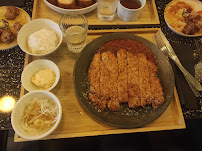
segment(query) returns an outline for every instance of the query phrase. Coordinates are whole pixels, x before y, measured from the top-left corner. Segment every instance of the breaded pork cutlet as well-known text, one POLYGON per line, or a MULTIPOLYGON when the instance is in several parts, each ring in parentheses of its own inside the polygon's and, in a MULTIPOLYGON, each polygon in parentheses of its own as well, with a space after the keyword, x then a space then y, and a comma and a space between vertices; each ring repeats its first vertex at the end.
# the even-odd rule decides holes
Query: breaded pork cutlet
POLYGON ((88 73, 88 78, 90 85, 90 90, 89 97, 91 101, 92 101, 94 105, 97 105, 100 100, 101 95, 100 94, 100 69, 101 57, 100 53, 96 53, 98 54, 95 54, 91 64, 90 65, 88 73))
POLYGON ((139 83, 139 73, 138 68, 139 70, 138 63, 138 59, 137 55, 134 54, 130 52, 127 52, 127 58, 128 66, 127 64, 128 76, 128 91, 129 99, 128 104, 130 108, 135 108, 141 106, 141 97, 139 83))
POLYGON ((114 111, 118 111, 120 108, 120 106, 118 98, 117 82, 118 78, 118 64, 116 56, 112 53, 112 52, 109 51, 101 53, 102 62, 101 69, 101 77, 100 84, 101 94, 103 98, 103 100, 107 99, 108 101, 107 107, 111 110, 114 111))
POLYGON ((156 108, 164 102, 164 98, 162 86, 161 87, 160 81, 157 76, 157 72, 158 68, 157 67, 153 62, 149 61, 148 62, 148 66, 150 77, 150 81, 151 95, 152 93, 151 98, 151 102, 153 107, 156 108))
POLYGON ((120 103, 127 103, 128 101, 128 88, 127 84, 128 79, 127 66, 127 51, 125 49, 121 49, 117 51, 118 65, 118 98, 120 103))
POLYGON ((147 62, 147 58, 145 54, 140 53, 138 54, 138 58, 139 74, 140 85, 141 101, 141 106, 146 106, 146 105, 151 103, 150 99, 152 94, 151 93, 150 85, 149 72, 147 62))
MULTIPOLYGON (((120 48, 106 47, 102 47, 105 49, 99 49, 99 51, 94 57, 89 69, 88 78, 89 78, 90 88, 89 99, 101 110, 108 108, 112 111, 116 111, 120 110, 120 103, 128 103, 129 108, 146 107, 144 106, 152 104, 153 108, 158 108, 164 101, 163 89, 157 75, 158 68, 155 61, 155 57, 151 54, 150 50, 144 51, 134 47, 131 50, 132 46, 130 44, 130 49, 120 48), (111 51, 107 49, 112 49, 111 51)), ((117 41, 114 42, 117 44, 117 41)))

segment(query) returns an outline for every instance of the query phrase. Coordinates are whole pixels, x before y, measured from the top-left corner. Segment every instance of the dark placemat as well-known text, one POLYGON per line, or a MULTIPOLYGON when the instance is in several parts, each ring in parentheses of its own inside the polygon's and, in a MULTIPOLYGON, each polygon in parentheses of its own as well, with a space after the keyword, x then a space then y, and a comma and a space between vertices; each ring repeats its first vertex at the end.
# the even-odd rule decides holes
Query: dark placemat
MULTIPOLYGON (((199 98, 196 98, 194 94, 186 81, 184 76, 177 66, 175 65, 173 61, 171 61, 172 63, 171 62, 175 75, 176 87, 178 92, 179 98, 181 102, 182 107, 186 109, 200 109, 199 102, 199 98)), ((171 44, 175 52, 182 64, 187 70, 188 72, 194 76, 194 66, 195 62, 192 56, 193 56, 193 47, 187 45, 183 45, 175 42, 171 42, 171 44)))
MULTIPOLYGON (((201 37, 192 38, 186 37, 185 37, 178 35, 168 28, 168 27, 164 19, 164 10, 166 6, 171 0, 155 0, 160 21, 160 26, 167 39, 168 39, 171 44, 172 42, 186 45, 192 47, 192 50, 195 49, 195 44, 194 46, 195 40, 196 39, 200 39, 201 37)), ((199 104, 200 105, 198 110, 194 109, 190 109, 184 108, 182 106, 183 114, 185 119, 202 118, 202 99, 200 99, 199 104)), ((193 57, 193 54, 192 55, 193 57)))
POLYGON ((0 0, 0 6, 16 6, 21 7, 25 6, 25 4, 26 0, 0 0))
MULTIPOLYGON (((21 81, 21 74, 23 70, 24 64, 25 53, 17 46, 17 47, 10 49, 4 50, 0 50, 0 99, 4 96, 11 96, 16 100, 18 100, 20 95, 21 81)), ((10 118, 11 112, 4 112, 0 111, 0 130, 10 129, 12 128, 11 124, 11 120, 10 118)), ((24 9, 31 17, 33 5, 34 0, 26 0, 25 6, 20 8, 24 9)), ((0 0, 0 3, 1 5, 3 1, 8 1, 6 0, 0 0)), ((19 0, 14 0, 17 1, 19 0)))

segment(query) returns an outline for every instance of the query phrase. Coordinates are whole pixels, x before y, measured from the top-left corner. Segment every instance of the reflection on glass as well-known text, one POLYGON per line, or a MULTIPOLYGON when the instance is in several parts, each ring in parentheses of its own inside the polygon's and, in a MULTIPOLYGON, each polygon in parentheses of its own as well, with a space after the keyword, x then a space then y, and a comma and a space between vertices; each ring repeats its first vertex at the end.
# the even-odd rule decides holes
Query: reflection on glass
POLYGON ((9 112, 13 110, 11 109, 13 109, 16 102, 14 98, 10 96, 4 96, 6 97, 2 97, 0 100, 0 111, 3 112, 9 112))

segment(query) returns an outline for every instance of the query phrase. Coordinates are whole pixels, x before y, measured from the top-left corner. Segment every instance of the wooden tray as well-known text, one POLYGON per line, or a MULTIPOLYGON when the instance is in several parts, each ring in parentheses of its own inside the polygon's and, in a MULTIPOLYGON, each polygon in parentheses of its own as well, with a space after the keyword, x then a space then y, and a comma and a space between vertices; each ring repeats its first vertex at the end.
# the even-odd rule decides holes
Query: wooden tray
MULTIPOLYGON (((44 58, 51 60, 57 64, 60 70, 61 74, 60 80, 57 86, 51 91, 58 97, 61 102, 63 109, 63 116, 61 122, 56 130, 50 135, 43 139, 52 139, 65 138, 78 137, 100 135, 114 134, 127 133, 139 132, 152 131, 166 130, 177 129, 181 129, 185 128, 185 124, 178 96, 175 88, 174 92, 174 96, 170 104, 166 110, 161 116, 151 123, 146 126, 141 128, 131 129, 120 129, 106 125, 94 119, 93 117, 89 116, 87 112, 83 110, 76 98, 73 87, 73 69, 75 61, 78 58, 79 54, 75 54, 67 50, 65 42, 63 43, 55 53, 51 55, 44 58)), ((87 39, 88 43, 89 42, 98 37, 104 34, 115 32, 127 32, 139 35, 151 41, 152 41, 152 37, 159 29, 155 28, 151 29, 146 28, 144 29, 130 29, 108 30, 103 30, 89 31, 87 39)), ((37 57, 26 55, 25 62, 25 66, 30 62, 34 60, 39 59, 39 57, 37 57)), ((14 140, 15 142, 28 141, 22 138, 21 138, 16 134, 14 140)), ((21 97, 26 93, 22 85, 21 92, 21 97)))
MULTIPOLYGON (((129 25, 147 25, 156 24, 160 24, 158 15, 155 3, 155 0, 147 0, 145 7, 143 9, 141 14, 137 20, 133 22, 125 22, 120 20, 117 15, 116 15, 115 19, 111 22, 104 22, 99 20, 97 16, 97 10, 96 10, 84 15, 86 16, 88 20, 88 24, 91 26, 104 25, 110 25, 114 26, 114 25, 118 26, 129 25)), ((32 17, 32 19, 43 18, 51 19, 52 20, 58 23, 62 15, 62 14, 56 12, 48 7, 43 1, 44 0, 35 0, 34 3, 32 17)))

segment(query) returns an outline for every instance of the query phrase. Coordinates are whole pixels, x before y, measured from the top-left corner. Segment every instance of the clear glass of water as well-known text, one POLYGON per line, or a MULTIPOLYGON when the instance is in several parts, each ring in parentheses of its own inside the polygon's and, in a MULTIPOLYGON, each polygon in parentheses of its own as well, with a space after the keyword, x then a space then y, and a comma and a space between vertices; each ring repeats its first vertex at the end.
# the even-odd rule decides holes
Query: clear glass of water
POLYGON ((113 20, 116 13, 117 6, 118 0, 98 0, 97 2, 97 6, 98 18, 103 21, 111 21, 113 20))
POLYGON ((85 16, 78 14, 66 14, 64 15, 63 15, 59 22, 60 29, 62 30, 64 39, 65 39, 67 44, 67 48, 71 51, 76 53, 80 53, 85 46, 86 45, 86 41, 88 28, 88 23, 86 18, 85 17, 85 16))

